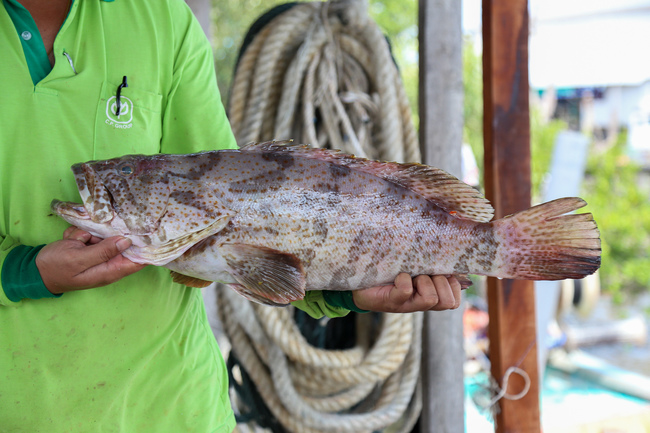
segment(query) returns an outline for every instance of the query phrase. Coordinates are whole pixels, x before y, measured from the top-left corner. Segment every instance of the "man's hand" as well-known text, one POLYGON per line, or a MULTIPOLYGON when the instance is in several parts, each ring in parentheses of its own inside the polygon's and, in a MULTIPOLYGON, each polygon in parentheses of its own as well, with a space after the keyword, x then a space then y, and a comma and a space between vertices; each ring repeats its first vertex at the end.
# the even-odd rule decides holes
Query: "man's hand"
POLYGON ((403 273, 397 276, 393 285, 379 286, 366 289, 353 291, 353 300, 356 306, 361 309, 379 312, 402 313, 433 310, 438 311, 459 308, 461 300, 461 283, 454 277, 420 275, 412 279, 409 274, 403 273))
POLYGON ((41 249, 36 258, 36 265, 47 289, 54 294, 105 286, 142 269, 145 265, 134 263, 119 254, 131 245, 131 241, 125 238, 117 236, 102 240, 93 236, 89 233, 75 227, 70 227, 64 232, 63 239, 47 245, 41 249))

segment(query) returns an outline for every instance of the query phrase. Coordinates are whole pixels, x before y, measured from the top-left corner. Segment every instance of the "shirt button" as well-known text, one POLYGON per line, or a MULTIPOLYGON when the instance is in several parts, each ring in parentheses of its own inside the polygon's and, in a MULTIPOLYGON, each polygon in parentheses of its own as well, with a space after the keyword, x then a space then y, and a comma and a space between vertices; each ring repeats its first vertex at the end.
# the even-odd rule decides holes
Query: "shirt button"
POLYGON ((32 36, 31 32, 27 31, 25 31, 21 33, 21 37, 26 41, 30 40, 32 37, 32 36))

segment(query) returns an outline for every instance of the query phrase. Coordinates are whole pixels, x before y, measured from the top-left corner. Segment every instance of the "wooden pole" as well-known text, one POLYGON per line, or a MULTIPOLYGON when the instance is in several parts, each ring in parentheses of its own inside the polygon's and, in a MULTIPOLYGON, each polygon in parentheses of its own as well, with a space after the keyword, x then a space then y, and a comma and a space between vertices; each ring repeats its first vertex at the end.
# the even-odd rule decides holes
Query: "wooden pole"
MULTIPOLYGON (((485 141, 485 182, 486 196, 494 205, 497 219, 530 206, 530 153, 528 63, 528 17, 527 0, 483 0, 484 135, 485 141)), ((498 403, 501 411, 496 416, 496 432, 540 432, 539 392, 535 320, 534 289, 532 281, 512 280, 500 280, 488 278, 488 295, 490 354, 492 374, 500 386, 504 388, 503 378, 510 367, 519 367, 530 377, 530 388, 523 398, 516 400, 501 399, 498 403)), ((507 392, 512 395, 520 393, 524 388, 524 379, 513 373, 507 384, 507 392)))
MULTIPOLYGON (((461 177, 461 155, 463 114, 461 2, 454 0, 419 0, 420 81, 419 85, 420 143, 425 163, 445 170, 457 176, 461 177)), ((426 312, 423 333, 423 357, 422 368, 423 408, 420 424, 420 432, 455 433, 464 431, 464 387, 463 366, 465 357, 463 347, 462 308, 455 311, 435 312, 426 312)))

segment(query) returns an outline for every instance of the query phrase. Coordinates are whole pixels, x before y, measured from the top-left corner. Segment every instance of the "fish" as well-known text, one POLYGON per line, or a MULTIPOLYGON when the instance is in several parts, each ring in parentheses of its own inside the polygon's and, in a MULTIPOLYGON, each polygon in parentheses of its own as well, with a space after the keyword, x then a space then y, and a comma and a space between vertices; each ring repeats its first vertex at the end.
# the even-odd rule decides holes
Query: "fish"
POLYGON ((82 204, 52 200, 51 211, 69 223, 102 238, 118 235, 131 239, 132 245, 121 254, 134 262, 169 268, 173 280, 191 287, 203 287, 217 281, 226 284, 251 301, 279 307, 303 298, 307 290, 354 290, 391 284, 399 273, 456 276, 465 289, 472 283, 468 275, 483 275, 508 279, 551 280, 584 278, 600 267, 601 249, 599 229, 591 213, 572 213, 587 204, 579 197, 564 197, 494 220, 494 208, 480 192, 443 170, 418 163, 379 162, 336 151, 288 142, 274 141, 249 144, 238 149, 184 154, 128 155, 117 158, 74 164, 72 168, 82 204))

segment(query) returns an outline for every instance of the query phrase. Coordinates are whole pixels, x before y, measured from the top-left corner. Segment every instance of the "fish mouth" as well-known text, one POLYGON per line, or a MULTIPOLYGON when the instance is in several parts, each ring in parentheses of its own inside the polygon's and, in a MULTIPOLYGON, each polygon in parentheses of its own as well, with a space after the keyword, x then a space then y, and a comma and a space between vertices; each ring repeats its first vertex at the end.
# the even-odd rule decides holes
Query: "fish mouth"
POLYGON ((92 198, 87 186, 84 170, 81 166, 83 164, 75 164, 72 168, 80 195, 82 199, 82 203, 63 201, 55 199, 51 202, 50 207, 51 211, 73 225, 78 225, 78 221, 88 221, 92 219, 86 208, 84 203, 92 203, 92 198))
POLYGON ((81 204, 72 202, 68 202, 60 201, 55 199, 51 203, 50 207, 52 212, 62 217, 67 220, 68 218, 72 218, 76 220, 90 220, 90 216, 87 211, 85 207, 81 204))
POLYGON ((115 234, 110 229, 110 225, 103 223, 94 222, 84 206, 78 203, 53 200, 50 207, 53 213, 57 215, 70 224, 88 232, 96 236, 104 238, 115 234))

